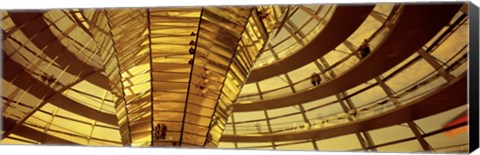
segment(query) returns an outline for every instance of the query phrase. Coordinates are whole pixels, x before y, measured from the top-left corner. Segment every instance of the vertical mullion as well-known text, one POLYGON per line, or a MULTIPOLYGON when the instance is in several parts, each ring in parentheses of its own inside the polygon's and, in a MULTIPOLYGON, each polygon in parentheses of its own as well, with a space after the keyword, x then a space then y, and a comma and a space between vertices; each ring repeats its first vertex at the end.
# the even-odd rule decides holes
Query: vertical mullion
MULTIPOLYGON (((272 133, 273 131, 271 127, 270 119, 268 114, 267 110, 263 110, 264 112, 264 114, 267 125, 269 133, 272 133)), ((272 150, 273 148, 275 151, 276 147, 275 141, 273 141, 271 142, 272 146, 272 150)))
MULTIPOLYGON (((151 122, 150 120, 151 127, 150 132, 151 140, 150 145, 153 146, 155 140, 153 135, 154 129, 154 106, 153 88, 153 63, 152 50, 151 31, 151 24, 150 17, 151 19, 150 13, 150 9, 148 8, 146 9, 147 17, 147 21, 148 37, 149 45, 148 43, 150 62, 149 60, 150 70, 150 104, 151 122)), ((129 81, 130 83, 130 79, 126 79, 129 81)))
MULTIPOLYGON (((421 145, 424 151, 431 151, 432 149, 431 145, 424 139, 423 135, 422 135, 417 127, 418 127, 415 122, 409 121, 410 122, 406 122, 408 126, 413 133, 416 137, 418 141, 421 145)), ((382 89, 387 95, 390 100, 392 101, 396 108, 397 107, 401 106, 400 100, 399 102, 391 89, 380 77, 376 77, 375 79, 378 83, 382 89)))
MULTIPOLYGON (((184 130, 185 126, 185 121, 187 113, 186 113, 188 105, 190 93, 190 87, 191 87, 193 71, 195 66, 195 60, 197 53, 198 41, 200 34, 201 27, 203 19, 204 8, 202 6, 200 13, 199 19, 196 36, 195 43, 194 52, 192 60, 191 67, 188 84, 186 95, 187 95, 186 97, 184 111, 183 110, 184 115, 182 121, 182 125, 180 133, 179 142, 178 146, 182 146, 184 130)), ((207 130, 207 135, 209 134, 208 132, 211 130, 207 130)), ((206 139, 205 140, 206 142, 206 139)))
POLYGON ((435 57, 430 54, 426 51, 422 49, 420 50, 417 51, 417 52, 423 59, 427 61, 428 64, 432 66, 435 70, 437 70, 442 77, 448 82, 454 79, 455 77, 448 72, 439 62, 435 60, 435 57))
MULTIPOLYGON (((356 110, 356 109, 353 103, 349 98, 345 100, 346 95, 347 96, 346 92, 341 92, 335 95, 337 98, 345 113, 346 112, 348 115, 350 110, 356 110), (346 104, 344 103, 347 102, 346 104)), ((356 135, 358 139, 360 144, 364 147, 365 143, 362 138, 360 133, 362 133, 364 136, 368 145, 371 146, 375 145, 374 144, 370 136, 367 131, 363 131, 361 132, 356 132, 356 135)), ((322 57, 320 60, 327 69, 329 66, 328 62, 322 57)), ((323 73, 324 71, 322 66, 320 63, 316 62, 317 66, 323 73)), ((331 69, 330 74, 334 79, 336 76, 335 72, 332 70, 331 69)), ((355 119, 356 116, 352 116, 354 117, 347 117, 351 120, 349 121, 355 121, 351 119, 355 119)), ((377 149, 373 149, 371 150, 375 150, 377 149)))
POLYGON ((258 80, 257 82, 255 82, 256 87, 261 101, 262 99, 263 101, 263 94, 259 85, 259 84, 258 80))
MULTIPOLYGON (((236 125, 234 117, 234 113, 231 114, 232 123, 233 135, 236 135, 236 125)), ((237 142, 233 142, 236 149, 238 148, 238 143, 237 142)))

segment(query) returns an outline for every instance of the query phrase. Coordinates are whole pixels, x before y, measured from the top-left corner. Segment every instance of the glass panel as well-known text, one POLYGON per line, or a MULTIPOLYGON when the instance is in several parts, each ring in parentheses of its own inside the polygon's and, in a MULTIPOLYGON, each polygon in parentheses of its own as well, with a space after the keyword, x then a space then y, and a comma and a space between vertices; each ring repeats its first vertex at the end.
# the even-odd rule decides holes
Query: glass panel
POLYGON ((448 60, 458 51, 467 43, 468 43, 468 24, 464 24, 466 25, 461 25, 457 30, 452 33, 452 35, 447 38, 444 43, 443 43, 433 52, 431 54, 438 59, 443 62, 445 62, 448 60))
POLYGON ((237 134, 245 134, 260 133, 264 133, 269 132, 269 129, 266 121, 257 121, 255 122, 251 122, 238 124, 234 125, 236 126, 236 130, 237 134))
POLYGON ((319 140, 316 142, 319 149, 319 150, 328 151, 339 151, 352 150, 361 148, 361 146, 355 134, 351 134, 347 135, 331 138, 323 140, 319 140))
MULTIPOLYGON (((311 73, 316 72, 320 72, 320 71, 317 66, 313 63, 309 63, 309 64, 302 67, 293 71, 289 72, 288 75, 291 79, 293 83, 294 83, 298 82, 302 80, 310 77, 311 73)), ((297 89, 300 90, 302 89, 297 89)))
POLYGON ((235 122, 239 122, 253 120, 261 119, 265 119, 265 115, 263 111, 254 111, 250 112, 236 112, 235 115, 235 122))
POLYGON ((235 147, 234 143, 228 142, 220 142, 218 146, 218 148, 235 148, 235 147))
POLYGON ((415 136, 411 130, 407 125, 408 124, 404 123, 403 124, 392 126, 374 130, 369 131, 370 135, 374 142, 374 144, 378 145, 381 144, 398 140, 406 138, 415 137, 415 136))
POLYGON ((282 131, 288 129, 295 129, 299 128, 304 125, 303 119, 301 115, 300 114, 296 114, 291 116, 283 117, 276 119, 271 119, 270 121, 272 130, 275 132, 276 131, 282 131), (299 123, 300 122, 302 123, 299 123))
POLYGON ((252 147, 266 146, 270 146, 273 144, 269 142, 263 142, 261 143, 255 142, 253 143, 238 143, 238 147, 241 148, 251 148, 256 149, 258 148, 254 148, 252 147))
POLYGON ((374 87, 362 92, 362 93, 356 95, 351 98, 352 102, 354 103, 356 107, 359 107, 364 105, 369 104, 382 98, 385 98, 386 96, 385 92, 384 91, 381 87, 377 85, 377 86, 374 87))
POLYGON ((300 111, 296 108, 292 106, 287 107, 275 109, 270 109, 267 111, 270 118, 284 115, 292 113, 298 112, 300 111))
POLYGON ((334 116, 338 113, 342 113, 343 111, 343 110, 339 102, 336 102, 329 105, 313 110, 306 113, 308 119, 317 121, 324 120, 330 117, 334 116))
POLYGON ((262 92, 265 92, 270 90, 275 89, 288 85, 288 83, 285 78, 286 77, 280 77, 276 76, 271 78, 270 78, 259 82, 260 87, 262 92))
POLYGON ((331 96, 317 100, 305 103, 302 104, 305 109, 309 109, 320 106, 320 105, 324 105, 328 103, 330 103, 338 100, 337 99, 335 96, 331 96))
POLYGON ((313 145, 311 142, 307 142, 303 143, 295 144, 280 146, 276 147, 277 150, 300 150, 305 151, 314 150, 313 145))
POLYGON ((292 88, 290 87, 284 87, 284 88, 272 91, 273 92, 267 92, 269 93, 262 94, 264 99, 278 98, 279 97, 287 95, 292 93, 292 88))
POLYGON ((418 141, 416 140, 410 140, 410 141, 394 144, 377 148, 377 151, 380 152, 413 152, 415 151, 422 150, 422 148, 418 141))
MULTIPOLYGON (((444 132, 439 134, 434 135, 426 138, 425 139, 433 148, 437 148, 434 150, 438 150, 441 148, 446 148, 450 147, 468 145, 469 143, 468 139, 469 139, 468 131, 464 131, 464 132, 452 135, 444 132)), ((452 152, 464 152, 466 151, 462 151, 460 148, 456 150, 452 150, 452 152)), ((468 127, 463 127, 466 128, 468 127)), ((462 129, 465 130, 467 129, 462 129)))
POLYGON ((417 120, 415 122, 425 133, 429 133, 430 132, 441 128, 447 123, 454 118, 454 117, 459 115, 467 110, 467 106, 465 105, 447 111, 442 113, 437 114, 427 117, 417 120))

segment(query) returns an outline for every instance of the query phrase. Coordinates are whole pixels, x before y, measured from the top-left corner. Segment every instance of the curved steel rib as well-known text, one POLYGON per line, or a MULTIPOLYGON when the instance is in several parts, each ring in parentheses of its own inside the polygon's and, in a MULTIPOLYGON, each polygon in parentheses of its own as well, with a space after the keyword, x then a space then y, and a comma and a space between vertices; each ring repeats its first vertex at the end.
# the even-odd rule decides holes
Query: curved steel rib
POLYGON ((415 120, 439 113, 466 104, 467 102, 467 75, 465 71, 464 73, 455 79, 429 94, 419 98, 396 109, 374 116, 339 125, 334 126, 295 132, 284 132, 268 134, 242 135, 223 135, 221 141, 226 142, 260 142, 283 141, 299 140, 315 138, 316 139, 325 139, 357 132, 371 130, 389 126, 415 120))
POLYGON ((374 5, 368 5, 366 6, 337 6, 337 7, 329 22, 318 36, 302 49, 294 54, 273 64, 253 70, 247 80, 247 83, 263 80, 271 77, 291 71, 307 64, 323 56, 336 47, 348 38, 365 20, 373 9, 374 5))
POLYGON ((460 8, 461 4, 444 4, 442 5, 406 5, 403 12, 400 16, 397 24, 387 39, 371 54, 356 66, 347 71, 343 74, 332 80, 311 89, 273 99, 263 100, 249 104, 237 104, 234 108, 234 112, 251 111, 279 108, 303 103, 330 96, 349 89, 371 79, 388 70, 407 58, 416 51, 420 49, 444 27, 460 8))

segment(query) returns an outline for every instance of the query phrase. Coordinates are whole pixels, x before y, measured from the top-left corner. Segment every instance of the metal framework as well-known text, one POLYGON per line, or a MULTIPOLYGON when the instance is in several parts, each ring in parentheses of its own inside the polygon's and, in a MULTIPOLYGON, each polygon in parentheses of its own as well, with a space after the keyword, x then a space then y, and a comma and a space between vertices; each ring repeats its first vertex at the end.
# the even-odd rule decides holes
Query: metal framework
POLYGON ((465 126, 461 124, 433 131, 424 132, 425 127, 418 120, 465 104, 446 99, 444 106, 416 113, 410 109, 427 107, 443 94, 454 93, 456 101, 463 101, 462 92, 453 92, 465 84, 468 39, 460 42, 461 46, 450 45, 450 39, 463 32, 462 27, 468 23, 462 5, 456 4, 426 6, 381 4, 374 6, 351 7, 332 5, 320 5, 237 7, 93 9, 52 10, 27 13, 0 11, 2 17, 4 68, 2 100, 3 116, 2 143, 65 144, 107 146, 127 146, 222 147, 222 143, 231 142, 234 148, 261 148, 284 149, 284 147, 309 144, 311 150, 324 150, 324 140, 349 134, 360 147, 351 150, 383 151, 386 146, 415 141, 423 151, 437 151, 451 148, 437 146, 427 138, 465 126), (376 142, 375 131, 404 122, 413 136, 386 142, 376 142), (433 70, 417 81, 401 87, 392 82, 421 63, 433 70), (320 72, 323 82, 317 86, 309 86, 309 71, 320 72), (366 57, 359 56, 365 37, 373 52, 366 57), (407 48, 400 50, 394 48, 393 42, 397 42, 411 38, 407 48), (420 37, 412 38, 411 34, 399 32, 411 28, 422 29, 420 37), (380 91, 383 97, 368 100, 358 99, 380 91), (403 113, 413 113, 416 117, 392 119, 403 113), (258 114, 260 118, 244 119, 246 113, 258 114), (450 46, 454 54, 446 54, 439 52, 450 46), (353 11, 358 18, 346 20, 339 17, 350 16, 353 11), (260 145, 244 147, 244 143, 265 142, 260 145), (358 74, 367 68, 371 68, 371 74, 358 74), (339 112, 327 112, 333 107, 339 112), (275 85, 274 79, 283 84, 275 85), (334 34, 333 29, 342 30, 334 34), (260 124, 266 124, 263 131, 260 124), (359 77, 349 80, 349 76, 359 77), (373 126, 369 121, 378 123, 373 126))

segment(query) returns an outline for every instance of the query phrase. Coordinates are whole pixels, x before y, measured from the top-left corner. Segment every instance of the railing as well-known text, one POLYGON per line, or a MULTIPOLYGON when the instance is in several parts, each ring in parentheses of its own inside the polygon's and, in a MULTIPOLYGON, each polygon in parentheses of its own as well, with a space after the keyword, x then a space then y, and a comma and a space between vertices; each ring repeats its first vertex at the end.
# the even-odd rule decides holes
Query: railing
MULTIPOLYGON (((449 72, 454 73, 453 71, 463 63, 467 60, 467 54, 465 54, 467 45, 466 45, 462 48, 449 59, 448 59, 446 64, 450 64, 450 66, 443 66, 446 67, 449 72), (456 58, 459 60, 455 61, 451 61, 456 58), (463 53, 462 57, 459 55, 463 53)), ((422 57, 418 56, 417 57, 413 59, 408 62, 403 66, 394 71, 389 75, 383 78, 385 79, 383 80, 387 80, 391 78, 401 71, 408 69, 409 66, 414 63, 418 61, 422 57)), ((357 91, 352 93, 342 99, 347 99, 352 97, 362 92, 371 88, 372 87, 377 85, 379 83, 375 83, 365 87, 357 91)), ((307 110, 307 112, 309 111, 318 109, 335 103, 339 101, 332 101, 316 107, 307 110)), ((300 112, 295 112, 297 113, 292 113, 284 115, 274 117, 270 117, 270 119, 275 119, 283 117, 292 116, 290 115, 300 114, 300 112)), ((235 123, 237 124, 249 123, 254 122, 263 121, 266 119, 256 119, 258 120, 253 120, 238 122, 235 123)), ((430 76, 431 76, 432 73, 430 73, 421 78, 411 85, 414 85, 418 83, 424 79, 430 76)), ((401 92, 406 89, 411 88, 409 87, 404 87, 404 88, 397 90, 397 92, 401 92)), ((378 101, 382 99, 378 99, 373 102, 378 101)), ((399 96, 403 96, 401 93, 399 96)), ((414 88, 412 87, 412 89, 416 89, 414 88)))
MULTIPOLYGON (((292 85, 288 85, 274 89, 263 92, 260 94, 245 94, 239 97, 237 100, 238 103, 243 104, 254 102, 260 100, 260 96, 261 94, 263 99, 267 99, 285 95, 293 93, 290 91, 282 92, 282 90, 290 90, 290 87, 295 87, 296 90, 300 91, 304 90, 308 90, 311 86, 310 81, 310 77, 305 77, 305 78, 297 82, 292 83, 292 85), (269 95, 274 93, 276 95, 269 95)), ((401 7, 395 6, 392 11, 383 24, 380 28, 369 37, 370 42, 370 47, 373 53, 375 50, 381 43, 389 33, 392 29, 391 30, 391 26, 395 24, 402 11, 401 7)), ((345 71, 350 68, 354 66, 342 66, 341 64, 359 53, 361 49, 358 49, 334 64, 324 70, 320 75, 324 77, 328 77, 327 75, 330 71, 335 70, 338 75, 344 72, 337 72, 341 70, 345 71)), ((358 61, 357 64, 360 62, 362 61, 358 61)))
MULTIPOLYGON (((384 112, 396 109, 399 105, 395 105, 388 97, 383 97, 361 106, 357 107, 358 111, 341 112, 310 119, 311 126, 305 123, 303 119, 299 120, 275 124, 271 124, 272 133, 278 132, 293 131, 302 129, 319 128, 338 125, 339 124, 347 123, 354 120, 374 116, 384 112), (287 128, 284 126, 293 126, 294 127, 287 128)), ((422 91, 424 92, 419 92, 419 88, 424 88, 434 81, 441 77, 438 71, 444 68, 438 68, 427 74, 421 78, 416 82, 396 91, 397 98, 400 103, 400 106, 412 100, 416 99, 429 93, 444 85, 444 84, 435 86, 422 91)), ((236 133, 240 134, 270 133, 268 132, 258 132, 256 128, 250 123, 265 121, 266 119, 240 122, 235 122, 236 133)), ((448 59, 447 64, 451 62, 453 63, 448 68, 453 65, 458 66, 466 63, 465 59, 467 59, 466 48, 463 48, 455 54, 454 57, 462 53, 464 56, 459 57, 456 61, 452 62, 454 58, 448 59)), ((306 110, 309 111, 337 103, 339 101, 334 101, 329 103, 306 110)), ((230 128, 226 128, 225 132, 233 131, 230 128)), ((459 68, 453 68, 448 71, 454 71, 459 68)), ((281 118, 279 116, 275 119, 281 118)))
MULTIPOLYGON (((409 137, 402 139, 379 144, 365 148, 359 148, 351 150, 348 150, 348 152, 353 152, 360 151, 372 148, 378 148, 386 146, 388 146, 400 143, 410 141, 417 139, 417 138, 418 137, 414 136, 413 137, 409 137)), ((433 147, 434 152, 467 152, 468 150, 468 144, 461 144, 459 145, 453 145, 444 147, 434 148, 433 147)), ((425 138, 439 134, 443 133, 450 130, 466 125, 466 123, 467 122, 455 125, 446 128, 442 128, 428 133, 424 133, 422 136, 425 138)), ((274 146, 283 146, 299 144, 304 143, 309 143, 312 141, 310 140, 301 140, 303 141, 286 142, 288 143, 277 144, 274 146)), ((271 145, 260 145, 256 146, 238 147, 238 149, 253 149, 258 148, 270 148, 273 146, 271 145)), ((420 151, 415 151, 418 152, 426 152, 423 150, 418 150, 420 151)))
MULTIPOLYGON (((468 153, 469 149, 469 144, 461 144, 459 145, 450 146, 444 147, 434 148, 435 152, 438 153, 468 153)), ((419 152, 424 152, 423 150, 421 151, 416 151, 419 152)))

